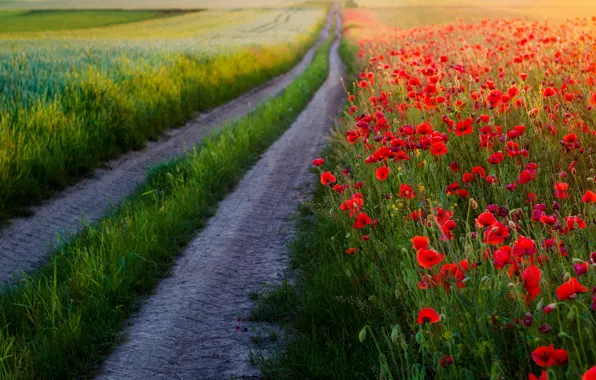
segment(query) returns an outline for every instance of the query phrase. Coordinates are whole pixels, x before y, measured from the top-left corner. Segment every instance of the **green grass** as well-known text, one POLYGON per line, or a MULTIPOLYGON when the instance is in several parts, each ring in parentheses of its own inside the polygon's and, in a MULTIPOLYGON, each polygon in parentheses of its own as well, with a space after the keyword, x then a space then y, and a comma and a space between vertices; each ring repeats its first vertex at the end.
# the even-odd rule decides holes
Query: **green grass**
POLYGON ((138 306, 137 297, 149 291, 167 271, 184 246, 214 212, 218 202, 234 187, 244 173, 259 157, 292 123, 327 77, 329 65, 329 49, 332 41, 328 40, 319 47, 310 66, 278 96, 257 107, 253 113, 223 127, 182 158, 157 166, 150 171, 145 184, 101 221, 89 227, 53 254, 49 264, 7 288, 0 295, 0 376, 4 378, 71 378, 91 375, 117 341, 117 337, 127 318, 138 306))
POLYGON ((182 16, 75 32, 53 32, 50 37, 0 38, 0 84, 4 90, 0 93, 0 221, 22 213, 23 208, 34 204, 71 184, 108 160, 130 150, 143 147, 147 141, 157 139, 165 129, 181 125, 198 111, 207 111, 291 69, 314 43, 324 23, 321 10, 252 11, 187 13, 182 16), (222 29, 217 29, 217 24, 252 16, 256 17, 222 29), (251 28, 268 24, 267 30, 250 32, 251 28))
POLYGON ((95 10, 91 11, 43 11, 13 12, 0 12, 0 19, 2 19, 2 23, 0 23, 0 33, 46 32, 53 31, 83 29, 91 28, 142 21, 161 17, 172 16, 183 13, 152 11, 130 11, 108 10, 95 10))

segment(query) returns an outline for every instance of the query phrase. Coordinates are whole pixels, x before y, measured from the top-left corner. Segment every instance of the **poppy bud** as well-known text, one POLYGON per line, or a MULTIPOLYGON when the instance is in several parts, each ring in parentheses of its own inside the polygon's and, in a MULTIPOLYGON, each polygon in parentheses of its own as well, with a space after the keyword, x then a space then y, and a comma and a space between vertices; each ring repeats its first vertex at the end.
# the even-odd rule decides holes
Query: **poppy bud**
POLYGON ((422 345, 424 343, 425 339, 423 333, 419 331, 415 336, 416 342, 420 345, 422 345))
POLYGON ((366 327, 362 329, 359 334, 359 340, 361 344, 366 338, 366 327))
POLYGON ((393 327, 391 335, 391 341, 396 344, 398 342, 399 334, 398 330, 398 326, 397 325, 393 327))
POLYGON ((560 338, 566 338, 573 339, 572 337, 564 332, 560 332, 557 336, 560 338))
POLYGON ((471 198, 470 197, 470 202, 469 200, 470 206, 471 206, 473 210, 477 210, 478 208, 478 204, 475 199, 471 198))
POLYGON ((516 224, 512 221, 509 221, 508 224, 511 229, 515 230, 517 228, 516 224))
POLYGON ((564 275, 564 282, 566 282, 570 280, 571 276, 569 272, 566 272, 564 275))

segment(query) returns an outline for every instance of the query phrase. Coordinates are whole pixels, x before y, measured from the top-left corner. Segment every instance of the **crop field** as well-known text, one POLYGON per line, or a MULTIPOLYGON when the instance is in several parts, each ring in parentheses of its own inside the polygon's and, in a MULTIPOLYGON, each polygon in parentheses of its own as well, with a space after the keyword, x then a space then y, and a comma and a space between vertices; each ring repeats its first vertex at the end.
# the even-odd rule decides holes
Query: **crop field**
POLYGON ((469 15, 455 8, 446 15, 429 6, 398 9, 344 9, 346 29, 342 55, 352 70, 353 86, 348 94, 345 113, 338 122, 325 155, 312 159, 320 184, 313 201, 305 205, 299 227, 301 232, 293 248, 293 261, 302 274, 294 289, 284 285, 264 298, 254 317, 288 323, 298 337, 274 358, 261 359, 261 367, 268 378, 290 378, 298 372, 305 378, 350 378, 354 373, 363 378, 400 379, 446 378, 541 379, 596 379, 596 32, 596 13, 584 8, 583 17, 545 22, 540 14, 519 18, 502 8, 502 13, 469 15), (399 21, 404 10, 418 17, 399 21))
POLYGON ((0 214, 2 219, 68 185, 106 160, 128 150, 142 147, 148 139, 156 139, 164 129, 180 125, 196 111, 206 110, 233 98, 292 67, 313 42, 322 24, 322 8, 289 8, 285 9, 212 10, 174 15, 169 12, 39 12, 20 14, 8 12, 1 19, 17 21, 0 25, 0 144, 0 214), (45 20, 42 24, 17 22, 31 17, 45 20), (117 23, 152 17, 148 20, 101 27, 104 23, 117 23), (81 28, 86 22, 88 28, 76 30, 62 30, 67 23, 81 28))
POLYGON ((2 22, 0 25, 0 34, 9 33, 36 32, 46 32, 58 30, 75 30, 142 21, 160 17, 173 16, 183 12, 175 12, 153 11, 93 11, 0 11, 0 18, 2 22))
POLYGON ((78 0, 0 0, 0 9, 16 9, 20 10, 27 9, 135 9, 195 9, 199 8, 218 9, 273 8, 279 8, 290 7, 302 4, 302 0, 251 0, 247 1, 241 0, 171 0, 167 1, 159 0, 86 0, 82 1, 78 0))

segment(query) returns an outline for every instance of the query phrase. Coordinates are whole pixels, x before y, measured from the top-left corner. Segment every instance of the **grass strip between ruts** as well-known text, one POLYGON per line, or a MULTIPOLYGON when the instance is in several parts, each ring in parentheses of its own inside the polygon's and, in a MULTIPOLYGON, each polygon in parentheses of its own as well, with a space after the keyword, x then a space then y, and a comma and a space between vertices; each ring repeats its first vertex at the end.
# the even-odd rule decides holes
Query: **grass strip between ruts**
POLYGON ((184 246, 214 212, 218 201, 231 191, 246 171, 258 158, 293 122, 328 76, 330 47, 333 39, 332 35, 319 47, 309 67, 279 95, 257 107, 255 111, 240 120, 225 125, 184 157, 153 168, 144 184, 102 220, 90 226, 53 254, 50 263, 4 289, 0 295, 0 378, 67 378, 91 376, 119 339, 121 330, 129 315, 139 306, 138 297, 151 289, 165 275, 184 246))

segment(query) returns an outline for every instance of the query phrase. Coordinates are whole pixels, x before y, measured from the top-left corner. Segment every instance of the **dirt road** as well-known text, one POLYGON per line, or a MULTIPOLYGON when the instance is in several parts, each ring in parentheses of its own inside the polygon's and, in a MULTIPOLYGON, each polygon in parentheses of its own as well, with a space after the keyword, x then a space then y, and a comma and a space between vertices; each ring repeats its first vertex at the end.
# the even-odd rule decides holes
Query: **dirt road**
POLYGON ((201 379, 258 378, 260 373, 247 362, 254 323, 238 320, 239 316, 247 316, 253 304, 248 296, 250 291, 261 289, 264 283, 272 284, 281 281, 287 265, 287 244, 293 233, 293 224, 290 218, 314 178, 309 172, 310 162, 320 151, 327 131, 340 110, 343 94, 340 79, 344 69, 338 54, 339 35, 331 49, 330 72, 328 79, 289 130, 267 151, 256 165, 247 173, 234 191, 221 203, 217 212, 209 221, 207 226, 189 245, 177 262, 171 277, 162 280, 153 296, 149 297, 139 313, 132 319, 126 340, 106 361, 100 373, 99 379, 201 379))

